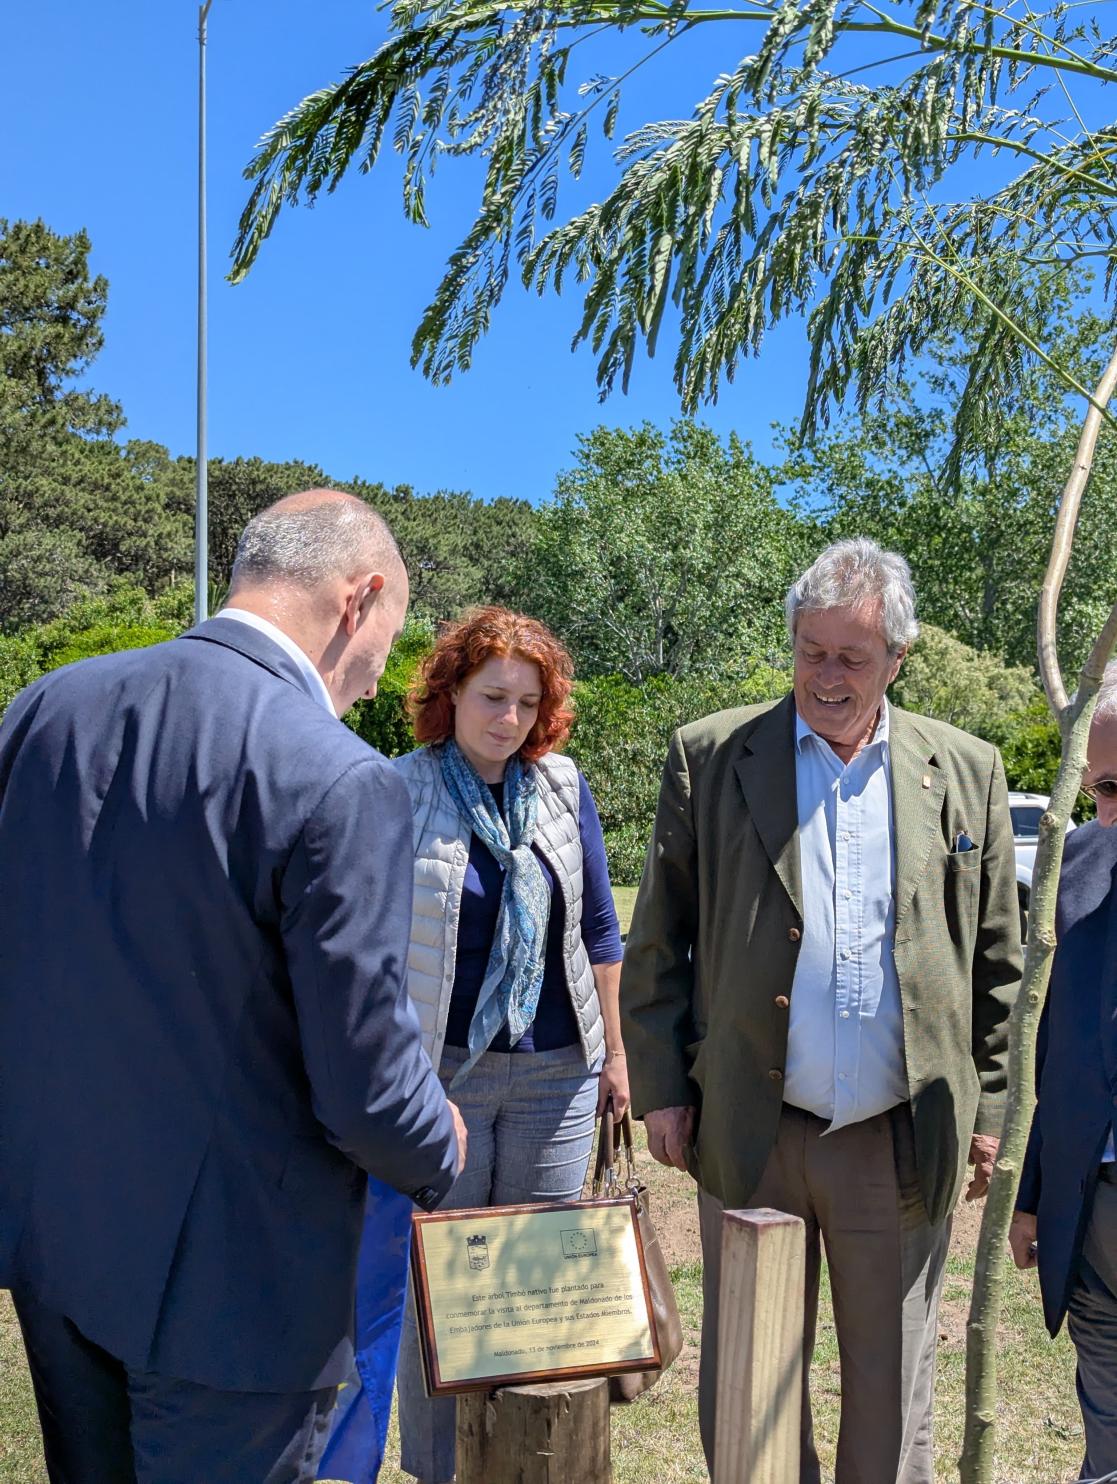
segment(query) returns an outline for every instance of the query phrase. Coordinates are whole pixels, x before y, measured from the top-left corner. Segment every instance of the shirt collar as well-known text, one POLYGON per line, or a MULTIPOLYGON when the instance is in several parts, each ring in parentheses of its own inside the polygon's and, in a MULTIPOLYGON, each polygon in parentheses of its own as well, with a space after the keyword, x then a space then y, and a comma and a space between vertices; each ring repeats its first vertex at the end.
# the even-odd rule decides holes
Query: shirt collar
MULTIPOLYGON (((881 743, 882 751, 887 749, 890 733, 889 710, 888 702, 885 698, 881 704, 880 714, 873 736, 862 752, 881 743)), ((813 737, 818 743, 829 747, 829 744, 804 721, 796 708, 795 713, 795 728, 794 732, 796 751, 801 754, 804 740, 813 737)))
POLYGON ((218 616, 242 623, 262 633, 286 652, 294 661, 310 687, 312 697, 323 705, 333 716, 337 715, 324 680, 305 652, 290 636, 268 620, 254 613, 233 607, 221 609, 218 616))

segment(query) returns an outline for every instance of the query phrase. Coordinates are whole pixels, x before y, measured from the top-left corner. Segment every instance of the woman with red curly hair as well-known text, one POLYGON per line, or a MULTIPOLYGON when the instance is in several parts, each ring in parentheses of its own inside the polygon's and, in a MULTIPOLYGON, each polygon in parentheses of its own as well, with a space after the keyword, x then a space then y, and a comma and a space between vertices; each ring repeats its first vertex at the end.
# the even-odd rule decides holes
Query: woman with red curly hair
MULTIPOLYGON (((542 623, 503 608, 485 606, 443 630, 409 699, 419 750, 397 761, 410 792, 415 821, 415 900, 407 979, 429 1052, 469 1131, 467 1162, 444 1206, 466 1207, 576 1198, 581 1189, 592 1144, 595 1115, 610 1095, 618 1115, 629 1103, 618 1007, 621 944, 598 815, 584 777, 558 750, 570 732, 572 665, 567 651, 542 623)), ((454 1478, 455 1401, 425 1397, 411 1308, 405 1321, 398 1376, 402 1469, 425 1484, 446 1484, 454 1478)))

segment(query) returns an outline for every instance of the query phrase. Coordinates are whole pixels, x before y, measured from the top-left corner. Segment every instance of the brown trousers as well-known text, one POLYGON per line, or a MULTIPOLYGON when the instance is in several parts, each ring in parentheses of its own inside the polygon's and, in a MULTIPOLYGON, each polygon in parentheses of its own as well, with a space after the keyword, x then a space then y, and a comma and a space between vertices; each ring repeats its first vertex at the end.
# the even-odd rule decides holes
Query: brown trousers
MULTIPOLYGON (((820 1484, 820 1465, 814 1448, 808 1372, 815 1341, 822 1242, 826 1251, 841 1366, 841 1415, 835 1484, 934 1484, 932 1417, 938 1309, 951 1223, 929 1224, 916 1179, 910 1108, 906 1105, 823 1136, 827 1121, 785 1104, 776 1142, 750 1206, 774 1208, 803 1218, 806 1226, 806 1274, 800 1484, 820 1484)), ((700 1190, 699 1205, 704 1267, 704 1312, 699 1390, 700 1427, 708 1466, 713 1474, 721 1246, 721 1202, 700 1190)))

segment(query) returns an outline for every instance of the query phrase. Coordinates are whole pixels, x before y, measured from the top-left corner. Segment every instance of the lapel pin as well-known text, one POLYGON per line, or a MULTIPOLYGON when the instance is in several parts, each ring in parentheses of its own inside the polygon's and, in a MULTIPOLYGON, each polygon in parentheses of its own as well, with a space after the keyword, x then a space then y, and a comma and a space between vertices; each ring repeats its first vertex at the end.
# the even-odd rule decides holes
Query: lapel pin
POLYGON ((930 789, 931 785, 931 779, 930 775, 924 774, 922 777, 922 789, 930 789))

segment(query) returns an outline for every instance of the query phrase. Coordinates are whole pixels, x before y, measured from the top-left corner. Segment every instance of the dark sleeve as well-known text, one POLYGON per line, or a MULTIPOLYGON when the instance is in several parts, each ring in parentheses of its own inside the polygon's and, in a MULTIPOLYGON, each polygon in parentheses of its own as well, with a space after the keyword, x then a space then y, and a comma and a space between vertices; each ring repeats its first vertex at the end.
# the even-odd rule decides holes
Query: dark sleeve
POLYGON ((579 827, 583 858, 583 894, 581 931, 590 964, 612 964, 621 962, 622 952, 619 924, 611 889, 606 851, 599 816, 586 779, 579 772, 579 827))
POLYGON ((373 756, 354 765, 337 779, 307 820, 284 873, 282 933, 314 1109, 330 1140, 360 1167, 427 1208, 439 1204, 456 1175, 456 1139, 447 1100, 421 1043, 419 1025, 405 988, 412 905, 412 816, 405 783, 384 760, 373 756))
POLYGON ((44 676, 37 682, 18 693, 0 717, 0 800, 3 796, 16 756, 33 721, 45 692, 45 683, 48 678, 44 676))
POLYGON ((985 847, 981 866, 980 911, 973 964, 973 1057, 981 1091, 974 1133, 999 1136, 1003 1120, 1007 1070, 1009 1016, 1019 990, 1022 968, 1018 898, 1015 875, 1015 854, 1005 776, 1000 756, 996 753, 991 774, 987 804, 985 847))

